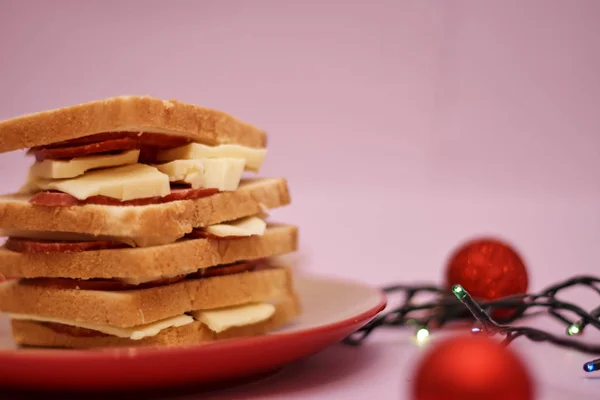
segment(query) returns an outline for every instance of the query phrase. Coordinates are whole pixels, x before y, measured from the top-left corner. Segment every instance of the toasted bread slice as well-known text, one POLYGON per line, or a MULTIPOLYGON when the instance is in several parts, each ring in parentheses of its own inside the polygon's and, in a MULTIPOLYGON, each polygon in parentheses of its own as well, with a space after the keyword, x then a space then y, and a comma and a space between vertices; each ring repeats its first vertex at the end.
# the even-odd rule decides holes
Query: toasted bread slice
POLYGON ((290 225, 269 225, 264 235, 241 238, 197 239, 182 240, 168 245, 140 248, 113 249, 64 253, 20 253, 0 248, 0 275, 12 278, 36 278, 45 277, 49 278, 100 279, 140 279, 173 276, 219 265, 270 257, 296 251, 298 244, 298 236, 297 227, 290 225))
POLYGON ((165 329, 156 335, 138 340, 134 340, 109 335, 87 336, 73 336, 63 332, 58 332, 52 329, 45 324, 26 320, 12 320, 12 329, 15 342, 20 345, 67 348, 88 348, 134 346, 152 347, 157 346, 164 347, 181 346, 208 343, 218 340, 254 336, 265 334, 291 321, 300 313, 301 307, 296 295, 290 295, 288 298, 275 304, 275 312, 268 320, 244 326, 230 328, 220 333, 215 333, 202 323, 197 321, 187 325, 165 329))
POLYGON ((147 96, 120 96, 22 116, 0 122, 0 153, 50 144, 66 140, 78 138, 99 133, 125 131, 165 133, 188 137, 194 141, 210 145, 223 144, 236 144, 263 149, 266 145, 266 136, 265 132, 226 113, 173 100, 166 101, 147 96))
POLYGON ((116 206, 90 205, 55 207, 33 205, 28 202, 29 196, 13 195, 0 196, 0 229, 13 229, 48 232, 70 232, 96 235, 138 237, 173 236, 183 235, 190 232, 195 227, 202 227, 261 213, 262 207, 275 208, 288 205, 291 201, 286 179, 264 178, 246 180, 240 183, 238 190, 230 192, 224 192, 194 200, 180 200, 162 204, 139 206, 116 206))
POLYGON ((71 289, 59 289, 22 283, 17 281, 8 281, 0 284, 0 311, 17 314, 25 314, 120 327, 130 327, 146 324, 192 311, 227 307, 285 297, 293 293, 293 284, 291 272, 288 268, 267 268, 254 271, 199 279, 191 279, 168 285, 144 289, 113 292, 71 289))

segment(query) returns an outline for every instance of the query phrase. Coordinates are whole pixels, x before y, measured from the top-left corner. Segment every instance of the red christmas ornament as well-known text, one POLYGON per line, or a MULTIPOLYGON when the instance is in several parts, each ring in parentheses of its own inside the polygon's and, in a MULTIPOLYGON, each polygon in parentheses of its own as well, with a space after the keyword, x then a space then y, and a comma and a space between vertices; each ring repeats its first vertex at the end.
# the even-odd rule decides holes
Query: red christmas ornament
POLYGON ((532 381, 529 373, 522 361, 510 350, 494 340, 482 335, 474 336, 469 335, 450 338, 434 345, 419 362, 413 382, 412 395, 412 400, 463 400, 467 399, 504 400, 530 400, 534 398, 534 391, 532 381))
MULTIPOLYGON (((467 243, 458 249, 450 258, 447 269, 446 283, 449 289, 456 284, 460 284, 476 299, 493 300, 513 295, 526 293, 528 285, 528 275, 521 257, 507 244, 499 240, 488 238, 481 238, 467 243)), ((499 319, 509 317, 515 310, 496 310, 493 315, 499 319)))

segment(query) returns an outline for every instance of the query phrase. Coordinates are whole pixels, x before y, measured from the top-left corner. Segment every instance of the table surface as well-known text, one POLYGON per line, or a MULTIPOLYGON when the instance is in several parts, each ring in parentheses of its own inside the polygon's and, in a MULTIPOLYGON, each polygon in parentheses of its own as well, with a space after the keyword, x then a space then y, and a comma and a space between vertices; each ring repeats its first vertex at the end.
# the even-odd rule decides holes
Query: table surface
MULTIPOLYGON (((290 366, 278 374, 259 382, 224 391, 215 392, 204 398, 217 399, 223 398, 232 399, 363 399, 372 396, 379 399, 408 399, 414 366, 426 345, 419 347, 408 330, 380 332, 360 348, 336 345, 319 354, 290 366)), ((586 374, 582 369, 582 364, 591 358, 586 355, 554 347, 548 344, 532 344, 524 340, 514 344, 516 350, 525 356, 532 372, 536 378, 538 399, 543 400, 559 400, 581 398, 600 398, 600 375, 586 374)), ((201 398, 193 393, 175 397, 180 400, 201 398)))
MULTIPOLYGON (((409 226, 417 228, 386 235, 370 235, 357 237, 352 230, 335 230, 339 238, 336 246, 332 246, 324 226, 344 226, 346 216, 354 209, 389 209, 397 199, 378 196, 376 205, 364 193, 337 191, 320 195, 300 191, 296 196, 298 202, 313 210, 317 217, 309 219, 294 211, 282 215, 281 221, 300 221, 304 238, 298 262, 305 271, 357 280, 374 285, 395 282, 439 281, 444 255, 466 235, 489 226, 491 231, 504 232, 518 243, 530 266, 531 290, 535 291, 547 285, 578 274, 590 274, 596 271, 597 244, 600 239, 600 209, 595 198, 556 197, 523 199, 489 196, 483 201, 473 197, 465 206, 461 196, 445 193, 441 202, 416 196, 403 198, 403 208, 410 211, 394 217, 395 226, 409 226), (344 246, 372 250, 354 252, 338 251, 342 242, 344 246), (337 212, 331 212, 323 205, 336 204, 337 212), (375 266, 366 273, 364 265, 375 266), (490 209, 503 211, 490 213, 490 209)), ((291 365, 270 378, 248 385, 209 394, 185 390, 172 390, 168 396, 162 393, 153 395, 154 399, 300 399, 343 399, 364 398, 371 395, 381 399, 407 399, 412 371, 422 350, 415 344, 410 330, 390 330, 376 333, 360 349, 336 345, 314 356, 291 365)), ((539 400, 586 398, 600 398, 600 374, 586 374, 582 369, 583 363, 596 357, 558 348, 546 343, 532 343, 525 339, 519 339, 512 346, 521 353, 536 379, 539 400)), ((578 290, 567 293, 569 300, 590 310, 598 305, 597 294, 578 290)), ((365 231, 379 232, 390 223, 374 217, 361 222, 365 231)), ((562 335, 565 327, 543 317, 530 322, 562 335)), ((600 342, 600 333, 590 330, 585 332, 585 339, 600 342)))
MULTIPOLYGON (((600 210, 594 197, 579 198, 552 196, 527 199, 504 196, 469 194, 469 203, 464 203, 465 194, 449 192, 424 198, 408 193, 400 199, 396 196, 370 196, 366 193, 339 188, 335 191, 319 193, 298 190, 294 198, 306 209, 314 210, 309 219, 302 211, 284 210, 275 214, 282 221, 297 221, 302 229, 299 268, 305 271, 357 280, 374 285, 396 282, 439 282, 446 254, 465 238, 477 232, 501 232, 518 244, 527 261, 533 291, 577 274, 590 274, 596 271, 597 244, 600 239, 600 210), (336 244, 331 243, 331 232, 322 227, 346 226, 348 216, 356 209, 383 210, 393 209, 395 204, 402 211, 391 216, 382 212, 362 221, 361 229, 367 232, 380 232, 379 235, 356 235, 354 230, 335 229, 336 244), (339 251, 347 247, 370 251, 339 251), (396 231, 395 226, 408 226, 412 229, 396 231), (365 265, 374 267, 366 271, 365 265), (332 212, 330 204, 337 208, 332 212)), ((208 394, 185 389, 153 394, 151 398, 180 400, 187 399, 351 399, 375 396, 379 399, 407 399, 415 363, 422 351, 415 343, 409 330, 377 332, 362 348, 352 348, 336 345, 312 357, 293 364, 271 377, 248 385, 208 394)), ((557 348, 551 345, 519 339, 512 345, 523 355, 536 379, 539 400, 551 400, 583 398, 600 398, 600 374, 586 374, 582 369, 583 363, 595 357, 557 348)), ((569 300, 590 309, 598 305, 597 294, 578 292, 569 295, 569 300)), ((537 323, 561 335, 565 328, 543 318, 537 323)), ((586 339, 600 341, 600 333, 586 332, 586 339)), ((114 400, 135 398, 130 394, 122 396, 111 396, 114 400)), ((2 391, 1 398, 17 398, 17 393, 8 397, 2 391)), ((31 399, 29 394, 20 397, 31 399)))
MULTIPOLYGON (((295 363, 263 379, 227 389, 210 392, 200 392, 189 388, 168 390, 149 394, 110 394, 110 398, 114 400, 133 398, 171 400, 216 399, 362 399, 372 395, 379 399, 409 399, 409 391, 414 367, 424 349, 434 341, 444 337, 448 332, 433 333, 426 343, 418 345, 410 330, 391 328, 373 335, 361 347, 351 347, 340 344, 331 347, 311 357, 295 363)), ((537 400, 559 400, 580 398, 591 399, 600 398, 600 375, 586 374, 582 369, 582 364, 594 357, 546 344, 532 343, 520 338, 511 345, 524 358, 536 380, 537 400)), ((528 324, 549 329, 562 329, 553 322, 542 318, 528 324)), ((4 392, 2 398, 44 398, 48 395, 33 396, 26 394, 4 392)), ((597 335, 586 334, 586 339, 598 340, 597 335)), ((85 396, 90 399, 104 398, 108 395, 85 396)), ((79 397, 66 395, 60 398, 67 399, 79 397)))

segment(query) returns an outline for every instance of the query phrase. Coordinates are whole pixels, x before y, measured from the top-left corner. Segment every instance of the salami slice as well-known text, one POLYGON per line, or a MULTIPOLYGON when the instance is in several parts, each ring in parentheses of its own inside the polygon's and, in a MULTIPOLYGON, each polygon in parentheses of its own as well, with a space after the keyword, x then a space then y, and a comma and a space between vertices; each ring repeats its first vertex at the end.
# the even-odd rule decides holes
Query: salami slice
POLYGON ((105 153, 130 150, 138 148, 142 151, 140 158, 147 161, 152 161, 156 159, 155 153, 158 150, 168 149, 183 146, 192 142, 189 138, 167 134, 141 132, 108 132, 88 136, 56 143, 50 145, 35 147, 29 150, 27 154, 34 154, 37 161, 42 161, 45 159, 67 159, 105 153))
POLYGON ((258 261, 252 261, 220 266, 204 269, 188 275, 179 275, 174 277, 155 280, 138 284, 129 284, 116 279, 93 279, 87 280, 63 278, 43 278, 21 279, 22 284, 41 286, 56 289, 73 289, 88 290, 111 291, 119 291, 141 289, 163 286, 179 282, 185 279, 197 279, 234 274, 253 270, 256 268, 258 261))
POLYGON ((21 238, 17 238, 9 237, 5 243, 5 248, 12 251, 23 253, 67 253, 87 251, 129 247, 127 244, 121 242, 104 240, 94 241, 81 241, 77 242, 61 241, 36 240, 21 238))
POLYGON ((157 149, 170 149, 183 146, 188 144, 192 142, 192 140, 188 138, 184 137, 171 135, 167 134, 151 133, 142 133, 138 138, 140 145, 150 147, 157 149))
POLYGON ((166 203, 179 200, 191 200, 200 198, 210 196, 219 192, 217 188, 201 188, 197 189, 183 188, 176 188, 171 190, 171 193, 163 197, 152 197, 123 201, 105 196, 93 196, 84 200, 80 200, 69 194, 61 192, 46 191, 35 194, 29 201, 31 204, 43 206, 76 206, 92 204, 98 205, 117 206, 140 206, 166 203))
POLYGON ((178 275, 178 276, 146 282, 138 284, 129 284, 119 280, 113 279, 92 279, 88 280, 63 278, 37 278, 21 280, 21 283, 57 289, 74 289, 87 290, 110 291, 119 291, 137 289, 144 289, 176 283, 185 279, 186 275, 178 275))
POLYGON ((95 143, 69 147, 47 148, 36 150, 34 153, 36 161, 40 162, 46 159, 68 159, 98 154, 102 154, 120 151, 132 150, 138 148, 138 143, 135 139, 127 138, 120 139, 108 140, 95 143))
POLYGON ((66 335, 74 337, 91 337, 110 336, 101 332, 79 327, 64 324, 49 322, 36 322, 39 324, 45 326, 50 329, 57 333, 66 335))
MULTIPOLYGON (((39 278, 25 280, 29 284, 42 285, 42 286, 60 289, 72 289, 110 291, 119 291, 139 289, 143 289, 176 283, 187 278, 194 279, 205 278, 240 273, 254 270, 258 261, 252 261, 209 268, 186 276, 182 275, 175 277, 147 282, 136 285, 127 284, 116 280, 83 280, 56 278, 39 278)), ((86 337, 103 336, 106 334, 93 330, 56 323, 41 322, 46 326, 54 331, 72 336, 86 337)))
POLYGON ((258 262, 254 261, 250 261, 248 262, 243 262, 235 264, 213 267, 204 269, 192 274, 188 275, 188 278, 194 279, 195 278, 206 278, 210 277, 227 275, 250 271, 254 270, 258 262))

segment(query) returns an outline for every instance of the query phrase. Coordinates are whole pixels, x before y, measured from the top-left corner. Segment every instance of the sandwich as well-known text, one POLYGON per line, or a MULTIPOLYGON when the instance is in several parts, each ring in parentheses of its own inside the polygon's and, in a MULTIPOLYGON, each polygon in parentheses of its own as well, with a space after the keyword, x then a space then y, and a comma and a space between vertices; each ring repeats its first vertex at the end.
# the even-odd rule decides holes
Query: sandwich
POLYGON ((32 160, 26 180, 17 192, 0 196, 0 236, 6 238, 0 250, 0 277, 7 279, 0 284, 0 312, 8 314, 15 343, 25 346, 87 349, 120 346, 179 346, 203 344, 218 340, 266 334, 294 320, 302 312, 290 269, 277 263, 278 257, 298 250, 297 226, 270 221, 269 210, 291 204, 286 179, 257 177, 267 154, 267 133, 226 113, 172 100, 166 101, 150 97, 123 96, 22 116, 0 122, 0 153, 23 149, 32 160))

